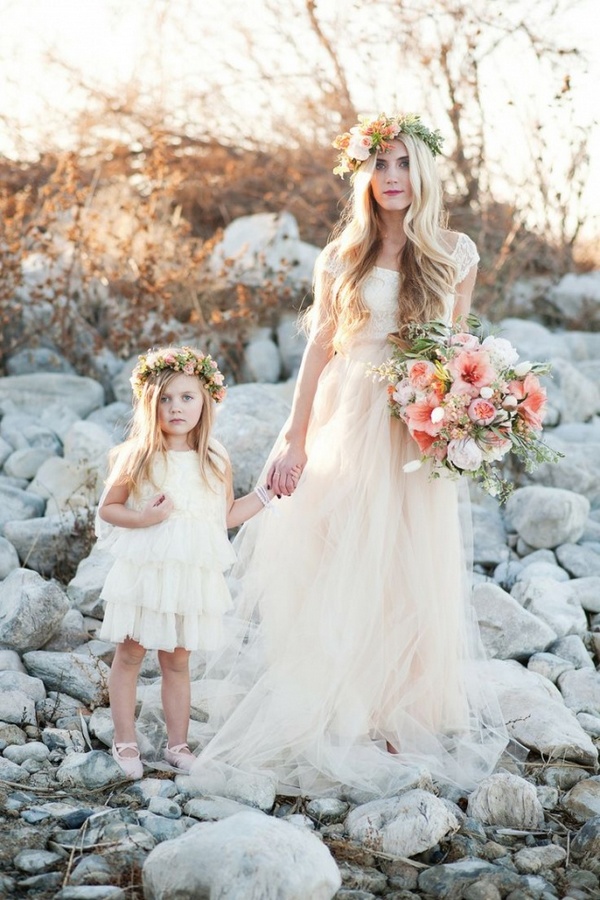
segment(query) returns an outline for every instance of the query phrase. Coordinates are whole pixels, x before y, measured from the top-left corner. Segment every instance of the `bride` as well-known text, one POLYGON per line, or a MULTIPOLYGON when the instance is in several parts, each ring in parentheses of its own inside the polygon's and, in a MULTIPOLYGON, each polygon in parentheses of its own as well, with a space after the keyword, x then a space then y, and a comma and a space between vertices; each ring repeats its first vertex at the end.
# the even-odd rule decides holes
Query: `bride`
POLYGON ((415 114, 363 120, 333 143, 340 152, 336 173, 351 172, 352 196, 332 238, 317 260, 310 334, 297 381, 292 410, 266 468, 268 486, 283 497, 274 511, 245 525, 236 540, 239 585, 238 638, 214 664, 213 675, 225 675, 210 719, 217 732, 200 754, 192 772, 218 792, 236 771, 272 779, 279 794, 389 796, 407 784, 417 771, 427 771, 436 779, 469 788, 491 772, 507 742, 496 698, 487 692, 482 671, 485 662, 469 600, 468 529, 456 482, 445 477, 429 481, 427 466, 407 475, 402 466, 420 455, 404 424, 388 414, 386 385, 367 376, 367 366, 382 364, 390 355, 389 334, 402 337, 409 323, 467 315, 480 258, 470 237, 443 228, 442 192, 434 158, 441 148, 440 133, 430 131, 415 114))

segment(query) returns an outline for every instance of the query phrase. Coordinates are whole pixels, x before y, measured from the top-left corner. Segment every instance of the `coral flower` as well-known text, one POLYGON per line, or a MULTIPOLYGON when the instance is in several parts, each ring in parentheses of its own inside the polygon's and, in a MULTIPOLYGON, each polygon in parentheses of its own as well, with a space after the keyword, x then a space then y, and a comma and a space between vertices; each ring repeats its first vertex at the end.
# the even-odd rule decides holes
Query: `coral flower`
POLYGON ((540 384, 539 380, 534 374, 528 373, 522 381, 513 381, 509 383, 509 392, 518 399, 517 414, 533 429, 537 431, 541 430, 546 410, 546 391, 540 384))
POLYGON ((433 397, 425 400, 410 404, 405 408, 404 417, 410 431, 413 436, 415 431, 422 431, 430 435, 435 436, 438 434, 442 426, 442 421, 433 422, 432 417, 432 413, 434 409, 438 408, 437 398, 433 397))
POLYGON ((424 390, 432 384, 436 377, 436 368, 433 362, 425 360, 413 360, 408 363, 407 369, 408 371, 408 377, 412 385, 418 390, 424 390))
POLYGON ((490 385, 496 377, 496 372, 490 361, 488 353, 484 351, 474 351, 464 350, 448 363, 448 369, 455 378, 451 388, 451 393, 466 393, 474 397, 478 396, 481 388, 490 385))

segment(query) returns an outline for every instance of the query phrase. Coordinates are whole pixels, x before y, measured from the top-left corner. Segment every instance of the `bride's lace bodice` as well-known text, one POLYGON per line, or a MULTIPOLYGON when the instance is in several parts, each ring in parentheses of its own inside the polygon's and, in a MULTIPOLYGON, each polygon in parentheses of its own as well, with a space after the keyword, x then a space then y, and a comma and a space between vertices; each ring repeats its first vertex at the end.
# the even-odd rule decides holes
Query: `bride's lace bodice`
MULTIPOLYGON (((375 266, 364 287, 363 298, 371 317, 354 337, 352 343, 359 343, 375 341, 385 341, 390 333, 398 331, 399 325, 398 297, 400 273, 375 266)), ((457 266, 457 285, 465 278, 468 272, 479 260, 479 255, 473 241, 465 234, 459 232, 456 246, 451 254, 457 266)), ((451 321, 454 302, 454 293, 447 296, 444 317, 451 321)), ((335 258, 331 255, 325 262, 325 270, 334 276, 338 275, 335 258)))

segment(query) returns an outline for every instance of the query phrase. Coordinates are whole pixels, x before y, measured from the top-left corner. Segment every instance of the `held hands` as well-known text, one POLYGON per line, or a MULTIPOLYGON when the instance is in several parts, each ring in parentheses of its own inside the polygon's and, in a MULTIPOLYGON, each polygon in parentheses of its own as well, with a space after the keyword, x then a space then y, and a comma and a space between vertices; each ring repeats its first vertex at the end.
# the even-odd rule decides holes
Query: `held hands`
POLYGON ((163 493, 160 493, 151 498, 143 507, 140 511, 140 527, 148 527, 160 523, 168 518, 174 507, 173 502, 169 496, 163 493))
POLYGON ((304 449, 290 445, 283 451, 274 460, 267 474, 266 485, 276 495, 290 496, 296 489, 299 479, 306 464, 307 458, 304 449))

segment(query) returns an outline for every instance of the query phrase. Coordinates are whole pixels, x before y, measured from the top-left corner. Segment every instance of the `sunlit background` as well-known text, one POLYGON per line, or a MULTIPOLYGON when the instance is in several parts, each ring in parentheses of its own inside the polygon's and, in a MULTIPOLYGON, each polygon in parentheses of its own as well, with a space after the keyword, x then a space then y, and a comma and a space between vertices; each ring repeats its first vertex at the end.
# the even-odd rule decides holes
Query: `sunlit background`
MULTIPOLYGON (((28 158, 52 146, 72 147, 82 140, 80 112, 89 111, 104 93, 115 103, 134 106, 194 135, 216 130, 229 140, 283 143, 291 129, 302 131, 302 103, 311 100, 318 106, 323 90, 328 94, 316 140, 325 141, 353 123, 343 119, 349 108, 364 112, 416 110, 440 126, 451 147, 453 136, 445 119, 453 103, 473 102, 473 91, 452 98, 440 79, 440 45, 455 29, 457 45, 449 53, 460 52, 460 16, 480 17, 480 28, 470 29, 469 40, 476 42, 480 96, 492 187, 503 195, 528 182, 540 130, 552 177, 560 181, 550 187, 564 190, 569 166, 564 145, 586 131, 586 210, 590 218, 596 215, 600 180, 597 86, 600 79, 600 56, 595 35, 600 24, 600 5, 597 1, 513 0, 378 2, 339 0, 269 2, 262 0, 233 3, 228 0, 129 0, 128 4, 105 0, 6 0, 0 4, 0 152, 15 158, 28 158), (398 22, 405 22, 409 33, 398 33, 398 22)), ((585 231, 590 236, 598 223, 586 222, 585 231)), ((314 130, 313 110, 304 125, 314 130)), ((462 109, 466 129, 471 111, 462 109)), ((106 134, 117 124, 106 119, 106 134)), ((448 59, 455 76, 457 59, 448 59)))

